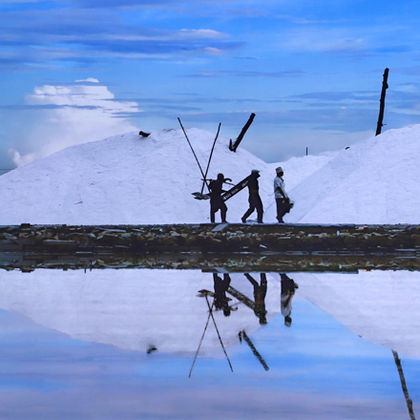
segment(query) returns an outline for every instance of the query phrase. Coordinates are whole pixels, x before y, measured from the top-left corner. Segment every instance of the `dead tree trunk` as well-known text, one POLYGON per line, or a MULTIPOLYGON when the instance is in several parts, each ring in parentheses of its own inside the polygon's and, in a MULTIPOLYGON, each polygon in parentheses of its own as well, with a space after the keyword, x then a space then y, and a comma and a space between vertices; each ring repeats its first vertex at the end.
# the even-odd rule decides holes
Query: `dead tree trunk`
POLYGON ((389 69, 385 68, 383 76, 383 81, 381 94, 380 101, 380 107, 378 119, 377 124, 376 134, 374 135, 380 135, 383 124, 383 118, 384 114, 385 104, 386 89, 388 88, 388 84, 387 84, 389 69))
POLYGON ((246 333, 245 330, 243 330, 239 332, 239 336, 240 340, 243 338, 250 348, 252 352, 256 357, 266 371, 268 371, 269 367, 250 339, 246 333))
POLYGON ((405 397, 407 407, 409 414, 411 420, 415 420, 415 416, 413 408, 413 404, 411 399, 409 396, 408 390, 405 379, 400 359, 399 358, 398 354, 396 351, 392 350, 392 351, 399 375, 402 389, 405 397))
POLYGON ((235 152, 236 150, 243 138, 250 125, 251 125, 255 116, 255 113, 251 113, 251 114, 247 122, 242 129, 239 135, 233 144, 231 139, 230 141, 229 148, 229 150, 235 152))

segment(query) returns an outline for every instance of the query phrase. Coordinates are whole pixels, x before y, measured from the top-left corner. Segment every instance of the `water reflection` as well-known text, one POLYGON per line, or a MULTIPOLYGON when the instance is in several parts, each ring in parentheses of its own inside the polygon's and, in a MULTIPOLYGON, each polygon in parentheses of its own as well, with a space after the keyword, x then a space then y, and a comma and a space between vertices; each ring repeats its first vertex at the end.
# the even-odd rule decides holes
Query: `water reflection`
MULTIPOLYGON (((43 401, 42 384, 51 382, 61 404, 70 391, 95 392, 109 410, 113 400, 128 401, 137 410, 124 418, 187 417, 211 417, 223 415, 228 418, 272 418, 281 415, 292 418, 401 418, 408 414, 413 419, 420 396, 420 343, 419 272, 364 272, 349 274, 273 273, 239 273, 155 270, 54 271, 37 270, 31 273, 7 272, 0 276, 0 308, 7 311, 0 311, 0 369, 3 389, 17 388, 20 401, 28 401, 26 418, 34 418, 26 391, 29 382, 43 401), (186 398, 192 391, 199 399, 193 404, 186 398), (144 411, 152 400, 155 405, 144 411), (162 415, 163 405, 170 408, 162 415), (84 375, 80 383, 74 378, 84 375)), ((96 418, 118 418, 122 407, 114 407, 108 416, 95 405, 96 418)), ((83 418, 90 401, 86 400, 76 415, 66 417, 83 418)), ((9 399, 0 398, 1 406, 16 410, 9 393, 9 399)), ((59 406, 50 418, 66 418, 59 406)))
POLYGON ((290 327, 292 322, 291 314, 292 310, 292 299, 298 286, 287 274, 281 272, 280 276, 281 280, 281 312, 284 317, 284 324, 288 327, 290 327))
MULTIPOLYGON (((215 308, 213 315, 226 345, 231 346, 238 343, 238 332, 244 330, 250 334, 260 327, 260 322, 266 322, 276 316, 280 310, 279 300, 280 286, 276 277, 270 274, 262 283, 262 288, 269 288, 267 298, 257 291, 257 305, 252 298, 255 288, 242 274, 206 273, 195 271, 153 270, 94 270, 85 272, 75 271, 36 270, 30 274, 14 271, 5 273, 0 279, 1 294, 0 301, 1 308, 19 313, 46 327, 57 330, 77 339, 113 345, 123 349, 152 353, 154 346, 158 352, 167 353, 194 354, 209 312, 202 292, 207 290, 215 308)), ((205 356, 222 357, 217 332, 213 328, 208 331, 201 354, 205 356)))

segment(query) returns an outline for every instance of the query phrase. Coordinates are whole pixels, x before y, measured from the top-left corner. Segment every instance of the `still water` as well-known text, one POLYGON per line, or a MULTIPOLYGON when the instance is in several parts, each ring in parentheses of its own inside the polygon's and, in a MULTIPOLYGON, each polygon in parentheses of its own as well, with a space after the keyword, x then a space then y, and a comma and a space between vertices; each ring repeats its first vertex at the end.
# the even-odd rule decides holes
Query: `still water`
POLYGON ((420 394, 420 273, 405 271, 376 271, 352 273, 215 273, 190 270, 36 270, 30 273, 17 271, 1 272, 0 280, 0 419, 271 419, 412 419, 419 410, 420 394))

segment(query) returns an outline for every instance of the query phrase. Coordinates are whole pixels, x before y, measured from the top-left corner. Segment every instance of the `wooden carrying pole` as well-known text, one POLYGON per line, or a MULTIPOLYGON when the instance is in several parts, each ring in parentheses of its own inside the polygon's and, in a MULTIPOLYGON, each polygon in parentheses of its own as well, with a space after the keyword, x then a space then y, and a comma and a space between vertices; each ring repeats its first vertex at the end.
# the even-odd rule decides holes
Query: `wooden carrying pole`
POLYGON ((203 194, 204 188, 205 185, 207 181, 206 177, 207 177, 208 172, 212 157, 215 146, 220 132, 221 124, 222 123, 219 123, 216 135, 214 140, 213 143, 209 157, 206 169, 204 176, 203 182, 201 190, 201 194, 203 194))
POLYGON ((378 135, 381 134, 381 130, 383 125, 383 119, 384 115, 385 103, 386 90, 388 87, 388 82, 387 84, 389 69, 385 68, 383 76, 383 81, 381 94, 380 101, 380 107, 378 119, 377 124, 376 134, 374 135, 378 135))
POLYGON ((186 132, 184 128, 180 118, 178 116, 178 121, 183 132, 190 147, 195 159, 200 171, 205 184, 207 187, 210 192, 209 184, 208 186, 206 179, 206 175, 204 173, 197 156, 194 150, 186 132))

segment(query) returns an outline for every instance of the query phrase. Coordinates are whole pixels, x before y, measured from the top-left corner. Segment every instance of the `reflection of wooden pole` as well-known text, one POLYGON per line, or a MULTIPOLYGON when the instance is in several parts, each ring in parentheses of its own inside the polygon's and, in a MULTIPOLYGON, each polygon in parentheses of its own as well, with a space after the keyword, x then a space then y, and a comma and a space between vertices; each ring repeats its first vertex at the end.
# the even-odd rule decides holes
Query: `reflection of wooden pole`
POLYGON ((241 339, 242 337, 247 343, 253 353, 257 358, 266 371, 270 370, 267 364, 250 339, 244 330, 242 330, 239 334, 241 339))
POLYGON ((253 310, 255 310, 255 303, 245 295, 236 289, 231 286, 230 285, 227 291, 227 292, 236 298, 247 306, 253 310))
POLYGON ((401 385, 405 398, 409 414, 411 420, 415 420, 415 416, 413 408, 412 401, 409 396, 407 387, 402 367, 398 354, 396 351, 392 350, 392 351, 394 357, 395 363, 397 367, 400 379, 401 385))
POLYGON ((199 353, 204 337, 210 320, 210 314, 211 314, 214 303, 214 300, 213 303, 209 311, 209 313, 206 324, 201 337, 198 347, 195 354, 194 358, 188 377, 190 378, 192 374, 193 369, 199 353))
POLYGON ((385 68, 383 76, 383 81, 381 94, 380 101, 380 108, 377 125, 376 134, 374 135, 378 135, 382 132, 381 131, 383 124, 383 118, 384 114, 385 102, 386 89, 388 88, 388 84, 387 84, 389 69, 385 68))
POLYGON ((231 370, 233 373, 233 369, 229 358, 226 351, 221 337, 217 326, 208 300, 207 294, 205 294, 205 298, 210 312, 210 315, 211 317, 217 333, 219 341, 221 345, 227 360, 231 370))

